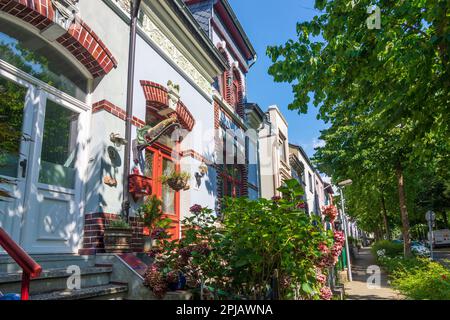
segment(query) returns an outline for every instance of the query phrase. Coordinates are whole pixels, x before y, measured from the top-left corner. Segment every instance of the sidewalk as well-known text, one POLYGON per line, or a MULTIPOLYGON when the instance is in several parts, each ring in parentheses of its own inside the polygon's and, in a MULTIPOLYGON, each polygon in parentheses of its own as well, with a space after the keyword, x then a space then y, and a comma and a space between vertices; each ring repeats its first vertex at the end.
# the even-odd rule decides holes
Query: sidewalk
POLYGON ((381 288, 377 289, 369 289, 366 282, 370 274, 366 274, 367 266, 376 265, 375 260, 371 253, 370 248, 362 248, 357 255, 357 257, 352 266, 352 271, 353 281, 345 284, 345 294, 347 300, 400 300, 404 298, 390 287, 387 282, 387 277, 386 273, 382 271, 381 276, 381 288))

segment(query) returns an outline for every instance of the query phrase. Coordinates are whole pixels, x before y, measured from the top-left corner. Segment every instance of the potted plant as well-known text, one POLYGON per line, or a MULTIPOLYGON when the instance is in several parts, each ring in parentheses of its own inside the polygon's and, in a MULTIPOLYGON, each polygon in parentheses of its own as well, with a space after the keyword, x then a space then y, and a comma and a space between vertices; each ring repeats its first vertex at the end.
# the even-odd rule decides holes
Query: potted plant
POLYGON ((156 195, 152 195, 147 198, 147 200, 139 207, 137 212, 138 216, 142 221, 146 230, 144 230, 144 252, 149 252, 155 244, 155 241, 169 237, 168 236, 166 230, 169 226, 171 222, 171 219, 163 217, 162 206, 162 202, 156 195))
POLYGON ((131 252, 131 246, 132 230, 127 222, 120 218, 121 219, 110 221, 108 225, 106 226, 104 234, 104 245, 106 253, 122 253, 131 252))
POLYGON ((190 178, 190 174, 187 172, 180 172, 172 171, 171 173, 167 175, 163 175, 161 178, 161 182, 166 184, 171 188, 176 191, 184 190, 188 190, 190 188, 189 187, 188 183, 190 178))

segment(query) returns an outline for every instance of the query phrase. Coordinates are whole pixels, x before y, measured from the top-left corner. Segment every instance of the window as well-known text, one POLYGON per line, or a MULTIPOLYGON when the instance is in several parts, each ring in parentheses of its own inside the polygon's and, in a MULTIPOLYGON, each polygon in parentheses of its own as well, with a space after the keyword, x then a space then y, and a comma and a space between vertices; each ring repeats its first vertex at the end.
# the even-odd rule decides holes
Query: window
POLYGON ((279 155, 280 159, 286 163, 288 162, 287 158, 286 147, 286 139, 280 132, 279 139, 279 147, 278 145, 279 155))
POLYGON ((228 76, 228 72, 226 71, 225 71, 222 76, 221 83, 222 95, 225 99, 227 98, 227 94, 229 86, 230 85, 229 82, 231 80, 228 76))
POLYGON ((85 100, 87 92, 87 87, 88 80, 78 69, 75 65, 60 52, 38 36, 16 24, 0 18, 1 31, 0 32, 0 58, 25 72, 46 83, 80 100, 85 100))
POLYGON ((234 78, 233 85, 233 105, 236 111, 238 107, 240 102, 240 96, 239 98, 240 93, 239 88, 239 82, 235 79, 234 78))
POLYGON ((0 77, 0 129, 2 132, 0 135, 0 175, 12 177, 17 177, 19 173, 18 171, 20 154, 21 136, 23 121, 23 112, 27 90, 26 88, 20 86, 13 82, 0 77))
POLYGON ((39 177, 39 182, 41 183, 73 189, 75 188, 76 169, 75 164, 77 157, 77 146, 78 120, 79 114, 66 108, 48 99, 46 106, 40 168, 39 177))
POLYGON ((248 179, 249 187, 252 187, 257 193, 259 188, 259 172, 258 149, 258 142, 247 136, 245 140, 246 142, 246 159, 248 159, 247 163, 248 167, 248 179))
POLYGON ((224 163, 222 169, 221 176, 223 180, 223 196, 235 197, 239 197, 243 195, 243 184, 242 165, 239 164, 238 159, 238 146, 237 139, 233 137, 229 134, 224 131, 223 140, 223 159, 224 163))
POLYGON ((309 184, 309 188, 310 192, 313 192, 313 182, 311 173, 309 171, 308 176, 309 184))
POLYGON ((222 173, 223 183, 223 195, 226 196, 235 198, 243 196, 242 188, 243 190, 242 174, 241 170, 238 166, 232 165, 225 165, 225 169, 222 173))

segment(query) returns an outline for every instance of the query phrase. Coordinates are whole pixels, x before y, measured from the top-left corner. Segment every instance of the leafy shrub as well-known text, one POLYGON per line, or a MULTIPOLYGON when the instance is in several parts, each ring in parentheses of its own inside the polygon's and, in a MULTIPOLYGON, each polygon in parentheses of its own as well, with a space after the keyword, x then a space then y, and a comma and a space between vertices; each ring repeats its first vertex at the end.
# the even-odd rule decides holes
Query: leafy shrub
POLYGON ((270 298, 291 299, 331 299, 331 292, 326 285, 327 268, 335 264, 344 241, 342 233, 324 230, 320 217, 307 215, 304 209, 302 197, 303 193, 301 185, 295 180, 287 180, 284 187, 278 190, 284 195, 271 200, 261 199, 253 201, 246 198, 226 199, 221 219, 215 216, 212 210, 196 205, 190 208, 191 215, 183 220, 183 238, 179 241, 163 240, 161 250, 155 257, 155 264, 148 273, 146 283, 159 298, 167 289, 166 273, 175 271, 183 273, 188 288, 198 288, 202 283, 214 299, 266 299, 270 298), (280 295, 273 296, 275 285, 280 295))
POLYGON ((170 218, 164 218, 162 207, 162 201, 156 195, 152 195, 138 208, 137 213, 138 216, 142 221, 145 228, 148 228, 148 235, 153 239, 163 238, 167 237, 167 230, 170 226, 171 220, 170 218))
POLYGON ((416 268, 421 268, 426 264, 426 260, 422 259, 412 258, 404 258, 400 256, 394 258, 386 257, 379 257, 378 261, 386 270, 389 274, 393 274, 395 272, 407 272, 416 268))
POLYGON ((110 221, 107 227, 105 228, 110 228, 127 229, 131 229, 130 225, 127 222, 120 218, 120 219, 110 221))
POLYGON ((439 263, 427 260, 428 259, 409 259, 412 260, 417 260, 417 261, 406 266, 398 267, 391 274, 392 283, 393 287, 409 298, 417 300, 450 300, 450 270, 447 269, 439 263))
POLYGON ((398 243, 386 240, 381 240, 373 244, 372 248, 372 252, 375 257, 379 257, 380 255, 385 256, 392 258, 397 257, 403 255, 403 245, 402 243, 398 243))

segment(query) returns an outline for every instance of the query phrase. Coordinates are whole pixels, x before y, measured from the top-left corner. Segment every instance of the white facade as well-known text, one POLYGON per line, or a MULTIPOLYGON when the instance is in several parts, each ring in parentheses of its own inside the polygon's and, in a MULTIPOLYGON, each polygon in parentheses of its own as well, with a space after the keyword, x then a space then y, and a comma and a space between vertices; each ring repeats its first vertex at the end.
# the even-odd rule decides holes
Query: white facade
POLYGON ((284 180, 291 178, 291 170, 289 162, 288 124, 284 117, 277 106, 272 106, 268 108, 267 114, 268 122, 265 126, 259 133, 260 166, 261 182, 261 187, 262 197, 269 199, 280 194, 277 190, 282 184, 284 180))

